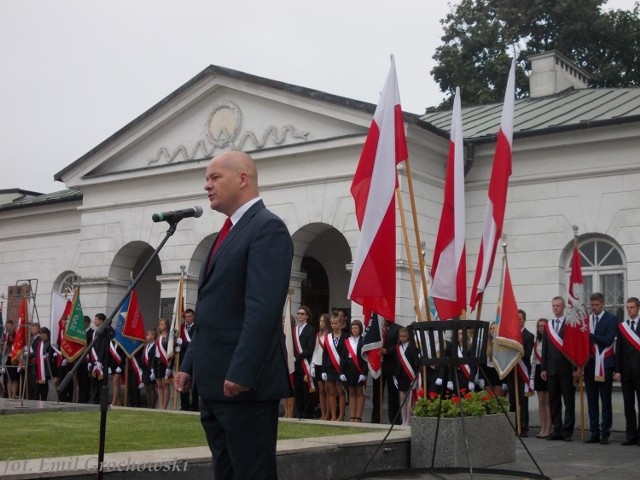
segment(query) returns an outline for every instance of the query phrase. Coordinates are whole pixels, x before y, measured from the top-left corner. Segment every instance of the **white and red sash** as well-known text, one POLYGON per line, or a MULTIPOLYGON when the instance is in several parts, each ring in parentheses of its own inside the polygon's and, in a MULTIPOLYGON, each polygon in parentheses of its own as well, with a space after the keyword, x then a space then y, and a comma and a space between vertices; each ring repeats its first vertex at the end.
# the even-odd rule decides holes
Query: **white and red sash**
POLYGON ((141 388, 143 385, 142 376, 142 372, 140 367, 135 357, 133 355, 130 359, 130 361, 131 365, 136 376, 138 388, 141 388))
POLYGON ((640 338, 631 328, 626 322, 624 322, 619 324, 619 329, 621 332, 633 347, 640 351, 640 338))
MULTIPOLYGON (((551 324, 552 320, 546 323, 546 328, 548 337, 558 350, 562 352, 563 350, 563 340, 560 336, 558 332, 557 333, 551 324)), ((562 329, 562 324, 561 327, 562 329)))
POLYGON ((337 373, 340 373, 340 357, 335 344, 334 340, 335 338, 333 333, 331 333, 326 336, 331 335, 331 338, 325 342, 325 346, 327 350, 328 355, 337 373))
POLYGON ((99 360, 99 358, 96 352, 94 347, 92 347, 90 354, 92 360, 93 366, 91 372, 91 376, 98 379, 98 380, 102 380, 104 376, 104 372, 102 364, 99 360))
MULTIPOLYGON (((469 382, 470 380, 471 382, 471 372, 470 368, 468 364, 460 364, 459 367, 469 382)), ((461 347, 457 347, 458 357, 463 359, 464 355, 463 351, 461 347)))
MULTIPOLYGON (((143 362, 146 367, 148 367, 152 364, 153 360, 150 355, 150 352, 154 346, 154 343, 150 343, 146 345, 146 346, 143 353, 143 362)), ((154 351, 154 355, 155 357, 155 353, 154 351)))
MULTIPOLYGON (((307 359, 303 358, 300 358, 299 361, 302 368, 304 372, 306 381, 310 392, 315 392, 315 386, 313 382, 313 378, 311 375, 311 367, 307 359)), ((298 329, 296 329, 296 335, 293 336, 294 344, 295 351, 297 355, 301 355, 303 350, 299 338, 298 329)))
POLYGON ((46 375, 45 370, 46 360, 44 348, 44 342, 40 339, 36 348, 36 368, 36 381, 38 384, 42 384, 46 383, 46 375))
MULTIPOLYGON (((403 370, 411 382, 413 382, 416 376, 416 374, 411 364, 406 356, 405 350, 404 348, 397 348, 397 352, 400 354, 397 357, 400 364, 403 370)), ((402 347, 402 345, 398 346, 402 347)))
POLYGON ((111 355, 113 359, 117 364, 119 366, 123 365, 122 364, 122 360, 121 356, 118 352, 117 343, 116 345, 115 341, 111 341, 109 344, 109 350, 111 355))
POLYGON ((164 366, 168 367, 169 365, 169 360, 167 354, 167 352, 162 343, 162 336, 160 336, 156 341, 156 357, 160 359, 164 365, 164 366))
POLYGON ((187 326, 185 323, 182 327, 181 337, 183 341, 183 342, 190 343, 192 338, 188 331, 187 326))
POLYGON ((350 340, 347 340, 345 343, 347 349, 355 365, 359 375, 363 375, 363 371, 357 354, 357 346, 355 352, 350 340))
POLYGON ((594 375, 594 380, 597 382, 605 382, 605 370, 604 366, 605 362, 605 359, 614 355, 614 349, 613 344, 608 346, 603 349, 597 344, 591 344, 591 351, 594 357, 595 364, 594 375))
POLYGON ((542 359, 541 355, 538 351, 538 343, 537 339, 534 343, 533 351, 536 359, 537 364, 542 364, 542 359))
POLYGON ((522 359, 517 365, 517 370, 520 377, 524 384, 524 392, 526 396, 530 396, 534 395, 530 387, 530 373, 528 368, 522 359))

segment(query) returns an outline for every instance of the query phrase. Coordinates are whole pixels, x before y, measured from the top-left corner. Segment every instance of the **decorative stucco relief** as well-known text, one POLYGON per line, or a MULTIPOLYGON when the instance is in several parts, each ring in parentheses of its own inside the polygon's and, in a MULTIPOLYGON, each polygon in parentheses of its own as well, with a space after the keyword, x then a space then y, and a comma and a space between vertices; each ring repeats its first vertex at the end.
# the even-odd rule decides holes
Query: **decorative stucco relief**
POLYGON ((265 128, 261 135, 251 130, 242 131, 243 114, 239 106, 229 101, 218 105, 211 111, 205 125, 205 138, 199 139, 191 149, 181 144, 170 150, 166 147, 161 147, 154 158, 149 159, 146 164, 150 165, 159 162, 170 163, 212 156, 218 150, 225 150, 261 149, 265 147, 269 141, 276 145, 280 145, 284 143, 289 135, 293 138, 307 140, 308 132, 300 131, 290 124, 279 127, 272 125, 265 128))

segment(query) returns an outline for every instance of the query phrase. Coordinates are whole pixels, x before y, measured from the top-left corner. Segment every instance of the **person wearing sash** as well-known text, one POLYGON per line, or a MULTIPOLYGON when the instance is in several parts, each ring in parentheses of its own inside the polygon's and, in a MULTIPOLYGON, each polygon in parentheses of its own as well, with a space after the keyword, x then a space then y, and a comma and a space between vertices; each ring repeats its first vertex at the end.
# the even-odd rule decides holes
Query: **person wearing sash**
POLYGON ((342 366, 342 371, 341 380, 345 382, 348 388, 349 396, 350 422, 361 422, 364 408, 365 396, 364 390, 368 371, 368 365, 362 356, 362 348, 364 341, 362 336, 364 329, 362 322, 354 319, 351 323, 351 336, 345 340, 346 356, 342 366))
POLYGON ((293 338, 295 363, 294 366, 294 393, 298 418, 304 418, 308 419, 313 418, 313 397, 312 392, 316 390, 311 373, 311 358, 313 354, 316 342, 316 330, 308 323, 311 317, 311 311, 307 306, 301 305, 297 311, 297 324, 294 330, 293 338))
POLYGON ((531 358, 531 362, 533 375, 530 380, 530 388, 536 392, 538 403, 538 409, 540 428, 540 432, 535 436, 538 438, 548 438, 551 434, 551 420, 548 389, 547 382, 541 378, 542 356, 542 348, 548 319, 544 318, 540 318, 537 322, 535 338, 531 358))
POLYGON ((615 361, 614 380, 621 382, 625 419, 626 423, 625 430, 625 440, 620 444, 626 446, 640 444, 638 433, 640 429, 638 422, 639 417, 636 411, 636 397, 640 405, 640 317, 640 300, 636 297, 629 297, 626 302, 627 319, 618 325, 615 361))
POLYGON ((609 439, 612 422, 612 397, 614 361, 614 345, 616 334, 618 330, 618 322, 615 316, 604 310, 604 297, 602 293, 596 292, 590 296, 590 304, 592 312, 589 318, 589 331, 590 357, 584 367, 584 378, 590 425, 590 436, 584 443, 594 443, 609 444, 609 439), (600 401, 601 403, 601 422, 600 424, 600 401))
POLYGON ((398 388, 402 421, 402 425, 409 426, 414 403, 413 393, 419 385, 419 381, 414 384, 414 380, 420 373, 420 363, 417 349, 410 341, 409 329, 403 326, 399 331, 399 344, 397 350, 397 362, 394 380, 398 388))
POLYGON ((383 400, 385 387, 387 392, 387 416, 390 423, 401 424, 401 419, 399 413, 399 393, 394 383, 393 378, 397 363, 396 352, 398 344, 398 336, 401 326, 391 321, 385 319, 382 328, 382 347, 380 351, 382 357, 381 376, 373 380, 372 385, 372 406, 371 423, 380 423, 383 417, 382 412, 382 401, 383 400))
POLYGON ((157 397, 156 388, 156 377, 155 373, 156 363, 156 347, 157 333, 155 329, 148 329, 145 333, 146 343, 142 350, 142 357, 141 361, 142 377, 145 389, 146 404, 147 408, 155 408, 157 397))
POLYGON ((341 365, 345 361, 346 353, 345 341, 348 339, 342 330, 339 315, 332 315, 330 320, 331 332, 326 335, 325 340, 325 349, 323 354, 323 358, 321 379, 326 382, 328 401, 328 406, 331 418, 331 421, 344 421, 344 417, 346 406, 346 398, 341 379, 341 365), (338 403, 339 411, 336 410, 336 395, 338 398, 338 403))
MULTIPOLYGON (((192 339, 192 337, 195 331, 195 325, 194 321, 195 317, 195 313, 193 309, 186 309, 184 312, 184 323, 181 329, 180 336, 175 342, 180 346, 181 358, 183 358, 192 339)), ((180 403, 182 411, 198 411, 198 397, 197 388, 194 381, 192 382, 190 390, 186 391, 180 393, 180 403)))
POLYGON ((311 361, 312 367, 312 377, 314 378, 317 388, 318 396, 321 412, 320 420, 330 420, 331 416, 328 407, 328 400, 326 386, 326 382, 322 378, 322 361, 325 348, 326 335, 329 332, 330 318, 327 313, 322 313, 319 318, 319 327, 316 336, 316 343, 311 361))
MULTIPOLYGON (((475 386, 474 379, 477 372, 477 367, 466 363, 461 363, 454 368, 450 368, 448 377, 447 390, 452 394, 457 395, 456 389, 455 376, 457 376, 460 393, 464 391, 475 391, 475 386)), ((448 344, 446 350, 446 356, 451 357, 457 357, 462 358, 470 355, 470 350, 469 345, 464 345, 464 336, 462 330, 458 330, 457 335, 457 342, 448 344)), ((468 335, 468 343, 471 342, 471 337, 468 335)))
POLYGON ((38 368, 38 363, 39 357, 38 353, 41 347, 42 340, 40 333, 40 324, 36 322, 31 323, 30 331, 31 341, 28 350, 28 371, 29 375, 28 396, 29 400, 34 400, 38 399, 38 383, 44 383, 44 368, 38 368))
POLYGON ((121 346, 114 340, 112 340, 109 345, 110 362, 109 373, 112 377, 112 406, 123 406, 120 397, 121 388, 124 378, 124 371, 126 363, 126 354, 121 346))
POLYGON ((158 400, 158 409, 166 410, 168 406, 170 394, 171 373, 173 366, 173 357, 169 360, 168 353, 170 325, 168 319, 160 318, 158 325, 158 337, 156 341, 156 380, 158 400))
MULTIPOLYGON (((110 325, 96 341, 89 354, 90 362, 87 369, 91 372, 90 387, 90 401, 94 404, 100 404, 103 385, 108 385, 108 379, 110 360, 109 344, 115 336, 115 332, 110 325)), ((97 313, 94 318, 94 326, 97 331, 106 319, 105 313, 97 313)), ((62 369, 61 374, 66 373, 62 369)))
POLYGON ((575 392, 574 379, 577 375, 574 367, 562 352, 565 329, 565 317, 564 313, 566 304, 562 297, 557 296, 552 299, 552 309, 554 317, 547 325, 545 338, 543 344, 541 378, 547 381, 548 385, 551 418, 553 431, 547 440, 563 440, 567 442, 572 441, 575 422, 575 392), (563 421, 562 408, 563 402, 565 408, 563 421))
POLYGON ((520 410, 520 436, 527 437, 529 428, 529 397, 534 395, 533 391, 530 387, 531 373, 531 357, 534 340, 534 336, 530 331, 526 329, 526 312, 519 308, 518 313, 521 329, 523 352, 523 356, 514 369, 507 377, 508 392, 510 411, 516 413, 516 393, 514 375, 518 375, 518 389, 517 393, 520 410))

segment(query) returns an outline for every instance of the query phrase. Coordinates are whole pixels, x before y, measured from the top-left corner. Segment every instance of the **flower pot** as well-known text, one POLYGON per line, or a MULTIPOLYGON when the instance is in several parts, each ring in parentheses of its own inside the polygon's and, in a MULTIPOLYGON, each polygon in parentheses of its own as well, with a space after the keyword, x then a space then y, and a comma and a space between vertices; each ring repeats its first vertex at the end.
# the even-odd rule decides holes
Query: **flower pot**
MULTIPOLYGON (((463 419, 469 450, 469 455, 472 467, 479 468, 484 468, 515 461, 515 448, 516 434, 504 414, 495 414, 480 416, 469 416, 453 418, 440 418, 437 445, 435 441, 437 417, 411 417, 411 457, 410 464, 412 468, 469 468, 469 463, 462 426, 463 419), (436 449, 435 459, 432 466, 434 444, 436 449)), ((514 414, 510 413, 511 422, 514 422, 514 414)))

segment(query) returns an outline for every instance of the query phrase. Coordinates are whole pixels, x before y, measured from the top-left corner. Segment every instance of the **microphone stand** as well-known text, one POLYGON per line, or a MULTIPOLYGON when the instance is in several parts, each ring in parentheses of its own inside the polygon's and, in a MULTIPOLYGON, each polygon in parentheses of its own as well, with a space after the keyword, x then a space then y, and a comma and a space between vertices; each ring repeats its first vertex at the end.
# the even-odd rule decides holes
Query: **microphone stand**
MULTIPOLYGON (((94 337, 85 350, 77 360, 74 366, 66 375, 56 390, 60 395, 65 389, 75 373, 83 362, 82 361, 89 353, 99 338, 103 337, 106 330, 111 326, 113 318, 118 314, 122 306, 148 269, 153 261, 158 257, 160 251, 171 236, 175 233, 178 223, 182 218, 168 221, 169 227, 163 239, 132 282, 119 302, 109 316, 95 332, 94 337)), ((109 403, 107 399, 108 395, 108 385, 103 385, 101 393, 101 402, 100 407, 101 417, 100 421, 99 444, 98 458, 97 479, 102 480, 103 476, 103 468, 106 430, 106 420, 109 403)))

